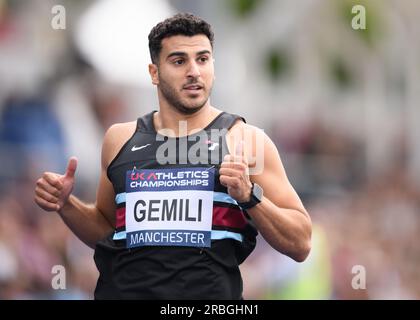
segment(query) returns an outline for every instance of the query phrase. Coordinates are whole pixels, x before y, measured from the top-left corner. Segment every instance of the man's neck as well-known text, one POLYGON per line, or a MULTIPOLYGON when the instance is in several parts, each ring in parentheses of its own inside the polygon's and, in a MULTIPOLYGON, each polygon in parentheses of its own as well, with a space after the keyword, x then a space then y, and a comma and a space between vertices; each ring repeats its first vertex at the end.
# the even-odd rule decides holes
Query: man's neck
POLYGON ((153 121, 157 132, 169 136, 183 136, 190 135, 202 129, 208 125, 221 111, 211 106, 208 101, 200 110, 193 114, 189 115, 182 114, 174 108, 167 106, 160 106, 159 112, 155 113, 153 121))

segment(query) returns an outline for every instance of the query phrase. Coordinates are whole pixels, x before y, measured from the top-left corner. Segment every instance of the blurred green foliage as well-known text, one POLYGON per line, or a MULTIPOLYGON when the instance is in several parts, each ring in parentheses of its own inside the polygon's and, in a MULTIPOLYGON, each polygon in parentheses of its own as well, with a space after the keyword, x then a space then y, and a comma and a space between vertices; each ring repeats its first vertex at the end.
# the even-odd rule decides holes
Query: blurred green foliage
POLYGON ((339 88, 344 89, 348 88, 353 85, 354 81, 352 73, 341 57, 337 56, 333 56, 330 61, 330 73, 332 78, 334 82, 339 88))
POLYGON ((380 6, 376 5, 371 1, 363 0, 343 0, 339 1, 333 1, 338 7, 338 11, 340 16, 345 24, 351 27, 352 21, 356 14, 352 12, 352 8, 357 5, 361 5, 365 7, 366 11, 366 28, 362 29, 354 30, 356 35, 370 47, 374 47, 376 43, 379 39, 384 26, 382 21, 380 17, 380 6))
POLYGON ((266 55, 265 60, 265 69, 272 81, 277 81, 289 72, 291 66, 291 62, 289 57, 286 51, 282 49, 275 48, 270 50, 266 55))
POLYGON ((230 0, 230 5, 234 13, 241 18, 244 18, 252 14, 256 9, 264 0, 230 0))

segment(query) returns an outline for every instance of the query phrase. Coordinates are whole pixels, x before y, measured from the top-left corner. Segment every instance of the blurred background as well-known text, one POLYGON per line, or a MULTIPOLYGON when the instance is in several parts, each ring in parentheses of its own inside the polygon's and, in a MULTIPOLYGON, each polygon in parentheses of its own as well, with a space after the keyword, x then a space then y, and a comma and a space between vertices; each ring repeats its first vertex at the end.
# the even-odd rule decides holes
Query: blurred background
POLYGON ((162 0, 154 1, 132 0, 63 1, 43 0, 0 0, 0 299, 92 299, 98 274, 93 261, 93 251, 76 239, 56 214, 42 212, 33 202, 34 183, 44 171, 64 172, 69 156, 76 155, 79 161, 75 194, 89 202, 94 202, 100 167, 100 150, 104 132, 113 123, 132 120, 158 107, 155 89, 149 81, 147 70, 148 59, 147 34, 156 23, 177 12, 192 12, 204 18, 213 26, 216 37, 215 48, 216 80, 212 98, 213 105, 229 112, 241 114, 251 123, 264 129, 277 145, 289 178, 301 197, 314 222, 312 251, 307 260, 301 264, 273 251, 260 236, 257 248, 241 267, 244 280, 244 299, 420 299, 420 293, 420 168, 420 2, 416 0, 212 0, 162 0), (64 265, 66 270, 66 290, 54 290, 51 285, 53 265, 64 265), (366 29, 352 29, 353 5, 362 4, 366 10, 366 29))

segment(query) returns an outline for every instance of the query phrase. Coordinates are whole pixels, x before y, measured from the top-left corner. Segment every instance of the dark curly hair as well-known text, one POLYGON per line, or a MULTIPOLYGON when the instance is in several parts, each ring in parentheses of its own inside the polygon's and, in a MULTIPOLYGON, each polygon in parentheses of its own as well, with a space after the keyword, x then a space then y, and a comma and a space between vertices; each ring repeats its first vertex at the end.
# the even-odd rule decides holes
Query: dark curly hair
POLYGON ((149 48, 151 59, 154 64, 157 64, 162 47, 161 41, 165 38, 177 35, 193 36, 199 34, 203 34, 207 36, 213 49, 214 34, 210 25, 201 18, 189 13, 179 13, 157 24, 151 31, 148 37, 149 41, 149 48))

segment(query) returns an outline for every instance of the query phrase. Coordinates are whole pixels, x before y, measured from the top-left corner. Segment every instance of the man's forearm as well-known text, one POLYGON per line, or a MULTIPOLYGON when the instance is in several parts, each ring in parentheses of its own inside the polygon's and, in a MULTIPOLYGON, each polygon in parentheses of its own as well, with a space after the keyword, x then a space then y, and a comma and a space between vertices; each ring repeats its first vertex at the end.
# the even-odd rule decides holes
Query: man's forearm
POLYGON ((257 228, 266 241, 275 249, 280 252, 287 255, 293 259, 300 262, 305 260, 310 250, 311 226, 310 218, 304 213, 296 209, 279 208, 268 199, 264 197, 262 202, 256 206, 248 210, 248 212, 255 224, 257 228))
POLYGON ((94 204, 86 204, 71 194, 67 202, 59 213, 65 223, 80 240, 90 247, 94 249, 97 242, 98 241, 106 237, 113 229, 109 222, 94 204))

